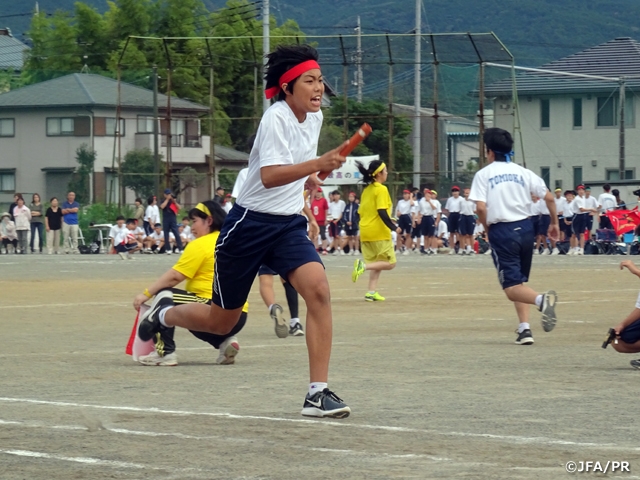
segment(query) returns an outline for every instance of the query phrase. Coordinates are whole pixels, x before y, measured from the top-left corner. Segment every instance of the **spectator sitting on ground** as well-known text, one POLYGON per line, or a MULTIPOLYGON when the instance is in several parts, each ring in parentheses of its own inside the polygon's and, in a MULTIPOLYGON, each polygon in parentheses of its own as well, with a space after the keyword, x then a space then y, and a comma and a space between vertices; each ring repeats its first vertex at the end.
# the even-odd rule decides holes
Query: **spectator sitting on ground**
POLYGON ((1 243, 5 250, 5 254, 9 254, 9 245, 12 245, 14 254, 17 253, 17 245, 18 241, 14 223, 11 219, 11 215, 5 211, 0 217, 0 239, 1 243))
POLYGON ((154 230, 145 238, 144 242, 146 249, 147 253, 164 253, 164 235, 161 223, 156 223, 154 226, 154 230))
POLYGON ((119 231, 114 241, 116 250, 122 259, 127 259, 132 260, 133 258, 131 255, 142 248, 141 244, 137 241, 135 233, 136 227, 136 220, 132 218, 126 220, 126 226, 124 231, 119 231))
POLYGON ((121 215, 116 218, 116 225, 113 225, 110 230, 109 235, 111 249, 111 253, 116 253, 116 245, 115 240, 119 234, 126 230, 125 220, 124 216, 121 215))

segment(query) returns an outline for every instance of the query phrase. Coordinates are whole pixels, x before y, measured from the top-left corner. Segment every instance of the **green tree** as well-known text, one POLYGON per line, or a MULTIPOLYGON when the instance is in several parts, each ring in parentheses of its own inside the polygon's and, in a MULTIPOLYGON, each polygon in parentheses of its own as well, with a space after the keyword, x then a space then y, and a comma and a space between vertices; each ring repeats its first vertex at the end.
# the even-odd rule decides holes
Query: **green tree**
POLYGON ((75 171, 68 185, 68 190, 76 193, 76 200, 82 204, 87 204, 91 201, 90 194, 90 176, 94 170, 94 166, 97 153, 86 144, 82 144, 76 151, 76 160, 79 166, 75 171))
MULTIPOLYGON (((138 149, 129 151, 125 156, 124 161, 121 166, 122 178, 122 182, 125 187, 134 190, 137 197, 146 198, 154 194, 154 156, 152 151, 146 148, 144 149, 138 149)), ((158 169, 161 173, 164 169, 162 161, 158 169)))

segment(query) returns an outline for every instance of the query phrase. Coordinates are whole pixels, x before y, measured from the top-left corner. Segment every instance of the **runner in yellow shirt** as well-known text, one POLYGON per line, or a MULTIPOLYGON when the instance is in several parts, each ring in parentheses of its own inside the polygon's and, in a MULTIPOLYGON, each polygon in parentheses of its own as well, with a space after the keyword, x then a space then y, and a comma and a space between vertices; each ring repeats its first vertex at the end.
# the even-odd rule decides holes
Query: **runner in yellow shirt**
MULTIPOLYGON (((215 247, 226 213, 218 203, 211 201, 205 201, 189 211, 189 218, 192 222, 191 231, 195 239, 188 244, 177 263, 141 294, 137 295, 134 300, 134 308, 138 310, 140 305, 162 291, 170 288, 173 293, 173 301, 174 305, 196 302, 206 304, 211 303, 215 258, 215 247), (186 280, 185 291, 172 288, 186 280)), ((240 347, 236 336, 245 325, 248 311, 248 303, 245 303, 240 319, 236 326, 226 335, 217 335, 203 332, 191 331, 194 336, 210 344, 220 351, 216 364, 233 364, 240 347)), ((151 354, 140 357, 138 361, 143 365, 162 366, 177 366, 177 357, 175 351, 175 343, 173 339, 175 328, 164 328, 153 337, 156 348, 151 354)))
POLYGON ((355 261, 352 277, 354 283, 366 270, 370 271, 369 284, 369 290, 365 296, 365 301, 382 301, 386 300, 376 290, 381 271, 386 270, 392 270, 396 264, 396 259, 391 232, 401 233, 401 229, 391 218, 392 202, 387 187, 383 185, 387 178, 388 172, 384 162, 377 160, 371 162, 367 168, 360 162, 356 162, 358 169, 363 177, 363 181, 366 186, 362 193, 359 209, 361 249, 365 262, 359 259, 355 261))

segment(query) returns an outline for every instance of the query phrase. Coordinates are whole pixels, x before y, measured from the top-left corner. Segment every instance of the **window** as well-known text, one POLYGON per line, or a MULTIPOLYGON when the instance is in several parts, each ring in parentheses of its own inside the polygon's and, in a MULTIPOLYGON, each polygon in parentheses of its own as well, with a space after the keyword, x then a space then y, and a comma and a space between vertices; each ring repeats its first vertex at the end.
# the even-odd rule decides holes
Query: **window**
POLYGON ((562 180, 555 180, 555 185, 554 189, 558 189, 558 188, 562 189, 562 180))
POLYGON ((4 172, 0 171, 0 192, 15 192, 15 172, 4 172))
POLYGON ((61 136, 74 135, 75 125, 75 118, 47 118, 47 136, 61 136))
MULTIPOLYGON (((613 181, 620 180, 620 173, 619 169, 606 169, 606 181, 613 181)), ((625 169, 625 179, 635 179, 635 169, 625 169)))
POLYGON ((541 167, 541 177, 545 183, 545 184, 549 189, 550 181, 550 167, 541 167))
POLYGON ((542 129, 548 129, 550 126, 550 99, 540 99, 541 117, 541 125, 540 123, 542 129))
POLYGON ((15 120, 6 118, 4 119, 0 119, 0 137, 13 137, 15 134, 15 120))
POLYGON ((582 174, 583 170, 581 166, 577 167, 573 167, 573 178, 574 188, 581 184, 582 184, 583 178, 582 174))
MULTIPOLYGON (((597 127, 610 127, 618 125, 619 115, 619 97, 597 97, 597 127)), ((635 124, 634 105, 632 96, 625 96, 625 126, 634 126, 635 124)))
MULTIPOLYGON (((115 136, 116 118, 105 118, 105 132, 106 136, 115 136)), ((125 119, 121 118, 120 121, 120 127, 119 136, 125 136, 125 119)))
POLYGON ((138 116, 137 123, 137 133, 153 133, 153 116, 138 116))
POLYGON ((582 98, 573 98, 573 128, 582 128, 582 98))

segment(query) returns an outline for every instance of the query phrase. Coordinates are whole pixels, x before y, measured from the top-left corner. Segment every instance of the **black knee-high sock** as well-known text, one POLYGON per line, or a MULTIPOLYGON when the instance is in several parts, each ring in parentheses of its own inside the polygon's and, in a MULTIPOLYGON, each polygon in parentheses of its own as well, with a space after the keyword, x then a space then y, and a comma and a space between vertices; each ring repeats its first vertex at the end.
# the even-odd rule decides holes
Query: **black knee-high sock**
POLYGON ((298 292, 294 288, 289 282, 285 282, 284 285, 287 301, 291 316, 291 318, 299 318, 298 305, 298 292))

